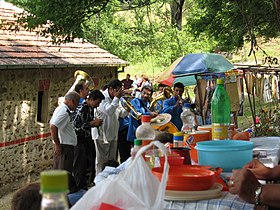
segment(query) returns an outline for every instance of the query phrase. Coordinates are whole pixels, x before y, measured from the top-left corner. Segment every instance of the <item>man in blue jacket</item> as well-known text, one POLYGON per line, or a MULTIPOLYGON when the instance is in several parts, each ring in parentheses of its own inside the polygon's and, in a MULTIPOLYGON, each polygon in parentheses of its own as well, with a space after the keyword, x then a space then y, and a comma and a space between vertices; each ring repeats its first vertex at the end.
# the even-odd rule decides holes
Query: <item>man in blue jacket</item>
POLYGON ((169 113, 172 117, 171 121, 177 128, 180 131, 182 127, 182 121, 180 117, 180 113, 181 114, 183 110, 182 109, 182 95, 184 91, 184 86, 182 83, 178 82, 174 84, 173 94, 174 94, 171 98, 167 99, 163 102, 163 113, 169 113))
MULTIPOLYGON (((150 102, 149 102, 152 95, 152 90, 151 86, 147 85, 148 86, 143 86, 141 93, 141 98, 135 98, 131 100, 131 104, 137 112, 141 115, 151 115, 151 118, 156 117, 158 114, 155 112, 151 112, 150 109, 150 102)), ((133 146, 134 139, 136 138, 136 130, 137 128, 140 124, 140 120, 136 120, 135 118, 130 115, 129 118, 129 125, 128 129, 127 140, 131 142, 133 146)), ((132 110, 131 113, 132 115, 132 110)))

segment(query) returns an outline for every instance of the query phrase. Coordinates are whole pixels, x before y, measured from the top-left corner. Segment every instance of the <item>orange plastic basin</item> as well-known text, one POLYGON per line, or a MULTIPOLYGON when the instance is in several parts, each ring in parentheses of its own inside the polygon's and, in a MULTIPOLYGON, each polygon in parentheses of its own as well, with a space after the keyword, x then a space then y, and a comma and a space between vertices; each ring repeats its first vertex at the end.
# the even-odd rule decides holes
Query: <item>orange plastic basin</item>
MULTIPOLYGON (((183 163, 185 158, 180 156, 168 156, 168 162, 170 166, 179 166, 183 165, 183 163)), ((165 157, 160 157, 160 164, 163 168, 164 165, 165 159, 165 157)))
MULTIPOLYGON (((169 171, 167 184, 166 188, 167 190, 186 191, 193 191, 208 190, 214 183, 216 178, 215 172, 212 171, 201 167, 194 167, 186 165, 181 165, 183 166, 176 166, 170 167, 169 171)), ((152 168, 152 173, 160 180, 161 180, 163 169, 162 167, 152 168)))

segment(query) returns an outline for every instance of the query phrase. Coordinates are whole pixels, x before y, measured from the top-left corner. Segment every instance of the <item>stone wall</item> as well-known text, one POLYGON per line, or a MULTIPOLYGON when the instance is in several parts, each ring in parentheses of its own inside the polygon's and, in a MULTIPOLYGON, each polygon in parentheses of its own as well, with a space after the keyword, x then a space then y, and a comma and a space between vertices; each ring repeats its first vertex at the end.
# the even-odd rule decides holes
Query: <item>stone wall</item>
MULTIPOLYGON (((0 161, 0 187, 10 182, 23 178, 27 178, 30 173, 38 173, 43 170, 51 167, 52 163, 52 146, 48 122, 42 123, 37 121, 38 91, 38 86, 39 80, 50 80, 48 107, 48 121, 51 117, 53 112, 58 105, 58 98, 63 97, 75 81, 73 76, 76 69, 66 68, 68 69, 48 69, 0 70, 0 148, 1 152, 0 161)), ((91 76, 99 78, 99 84, 97 88, 99 89, 113 78, 117 78, 117 69, 114 67, 107 68, 96 68, 78 69, 85 71, 91 76)))

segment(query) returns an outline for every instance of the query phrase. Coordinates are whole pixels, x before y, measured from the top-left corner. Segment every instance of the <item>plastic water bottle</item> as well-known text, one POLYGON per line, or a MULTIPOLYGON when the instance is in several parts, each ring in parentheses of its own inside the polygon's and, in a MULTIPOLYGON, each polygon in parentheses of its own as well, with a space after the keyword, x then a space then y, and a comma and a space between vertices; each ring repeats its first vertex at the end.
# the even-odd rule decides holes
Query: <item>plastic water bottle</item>
POLYGON ((142 146, 144 146, 150 143, 150 142, 155 140, 155 129, 153 129, 150 123, 151 119, 151 116, 149 115, 143 115, 141 116, 141 120, 142 124, 136 129, 136 138, 140 140, 142 140, 142 146))
POLYGON ((195 115, 192 111, 191 108, 191 104, 189 103, 184 103, 183 110, 183 111, 180 116, 182 121, 183 125, 181 129, 184 135, 184 142, 188 143, 190 136, 191 138, 191 133, 194 129, 194 125, 195 115))
MULTIPOLYGON (((156 135, 155 131, 152 127, 150 123, 151 119, 151 116, 149 115, 142 115, 141 120, 142 124, 136 129, 136 138, 140 140, 142 140, 142 146, 148 145, 151 142, 155 140, 155 135, 156 135)), ((158 157, 158 153, 156 148, 152 147, 151 149, 145 152, 144 156, 147 163, 150 168, 154 168, 155 166, 156 160, 155 162, 157 155, 158 157)))
POLYGON ((211 104, 212 125, 212 139, 215 140, 220 140, 229 139, 229 132, 228 132, 230 125, 231 120, 230 117, 230 99, 224 87, 224 80, 222 79, 217 79, 217 86, 212 97, 211 104))
POLYGON ((191 108, 191 104, 189 103, 184 103, 183 110, 183 111, 180 116, 182 121, 183 125, 181 129, 182 132, 185 133, 189 133, 193 131, 194 127, 195 114, 192 112, 191 108))
POLYGON ((41 189, 42 197, 41 206, 41 210, 67 210, 69 209, 66 195, 68 191, 68 172, 64 170, 48 170, 50 171, 45 171, 41 172, 40 176, 41 178, 41 189))

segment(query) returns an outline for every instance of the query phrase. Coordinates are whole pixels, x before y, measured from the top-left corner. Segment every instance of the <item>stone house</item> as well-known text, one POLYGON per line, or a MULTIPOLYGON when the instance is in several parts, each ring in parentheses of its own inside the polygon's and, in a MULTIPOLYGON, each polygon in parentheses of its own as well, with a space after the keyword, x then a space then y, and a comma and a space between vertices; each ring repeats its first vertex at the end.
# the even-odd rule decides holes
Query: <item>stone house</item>
POLYGON ((22 29, 15 33, 10 30, 16 20, 14 13, 22 12, 22 10, 7 2, 0 0, 0 129, 0 148, 1 152, 0 165, 0 188, 6 184, 22 178, 28 179, 29 175, 33 173, 37 173, 52 166, 52 145, 49 128, 49 121, 55 108, 58 106, 58 99, 66 94, 75 81, 74 74, 76 70, 83 70, 95 80, 96 88, 100 88, 113 78, 117 78, 118 72, 124 70, 128 63, 93 44, 85 43, 78 39, 73 43, 62 44, 58 46, 52 44, 50 39, 38 36, 35 32, 27 32, 22 29))

